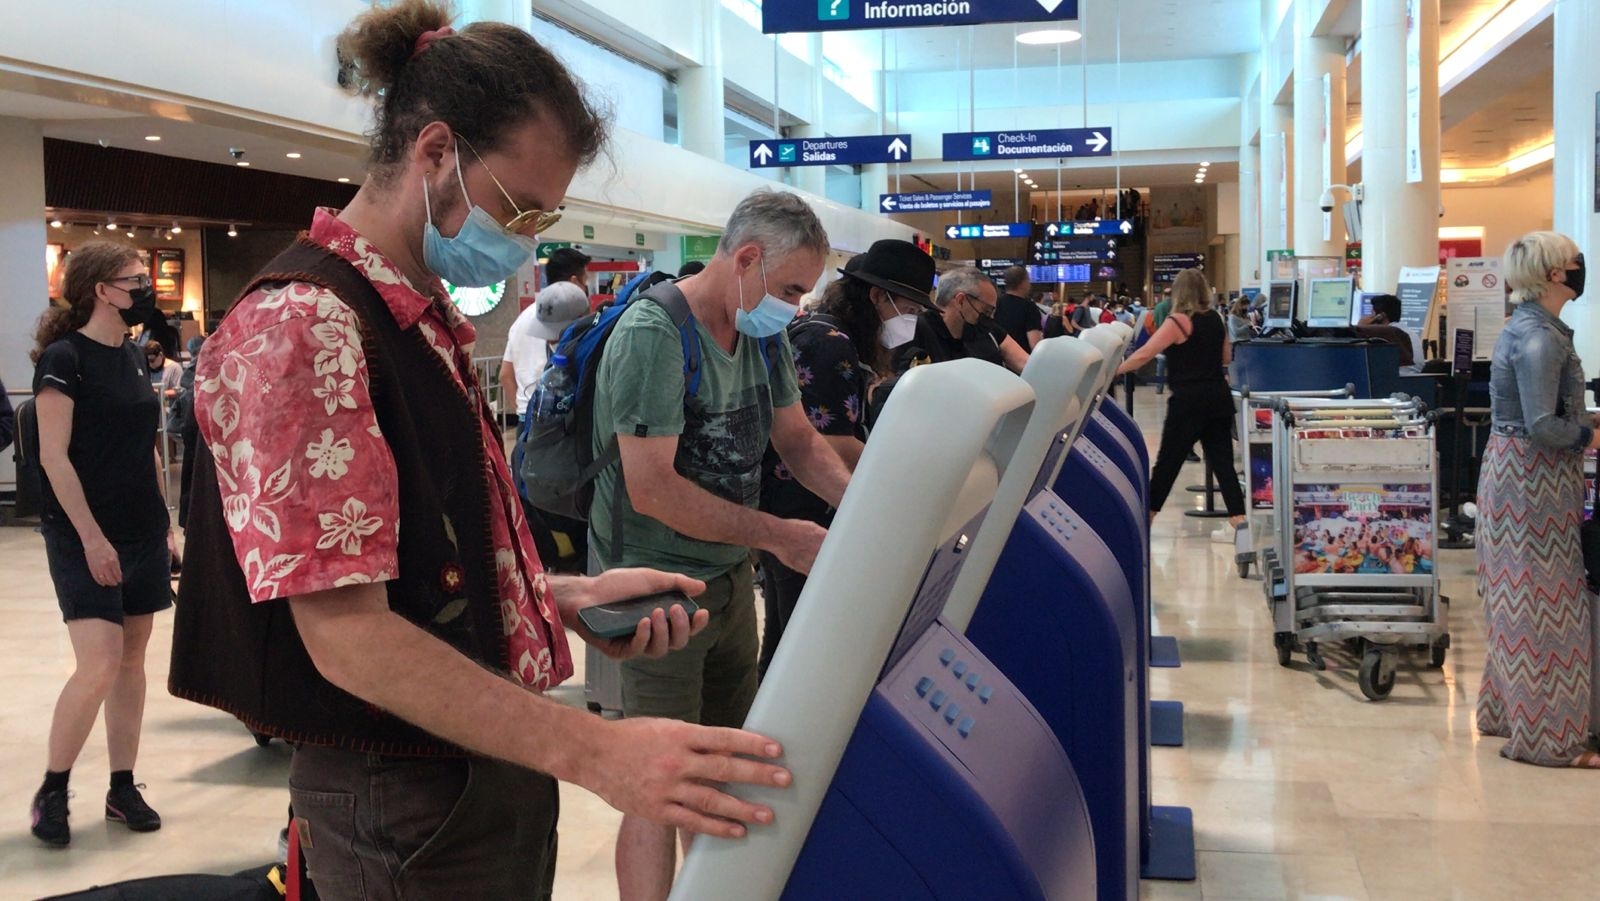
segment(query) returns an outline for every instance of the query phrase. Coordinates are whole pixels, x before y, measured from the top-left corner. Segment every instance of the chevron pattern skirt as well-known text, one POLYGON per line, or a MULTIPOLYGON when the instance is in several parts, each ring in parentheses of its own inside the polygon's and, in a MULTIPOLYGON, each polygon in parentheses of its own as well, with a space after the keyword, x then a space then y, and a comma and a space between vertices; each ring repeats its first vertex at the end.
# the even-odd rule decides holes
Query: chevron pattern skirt
POLYGON ((1479 590, 1485 606, 1488 653, 1476 710, 1479 732, 1509 739, 1500 755, 1543 766, 1567 766, 1586 749, 1591 693, 1590 609, 1579 536, 1584 490, 1581 454, 1544 448, 1527 439, 1495 435, 1488 443, 1480 475, 1476 537, 1479 590))

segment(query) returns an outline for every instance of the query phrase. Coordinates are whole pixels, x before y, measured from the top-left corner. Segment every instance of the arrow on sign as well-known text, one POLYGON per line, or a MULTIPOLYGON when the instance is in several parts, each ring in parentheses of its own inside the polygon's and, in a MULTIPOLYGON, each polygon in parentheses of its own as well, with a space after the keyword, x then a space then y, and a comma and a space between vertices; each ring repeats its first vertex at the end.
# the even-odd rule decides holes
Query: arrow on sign
POLYGON ((773 155, 773 151, 765 144, 759 144, 752 156, 761 164, 764 165, 770 160, 773 155))
POLYGON ((1109 141, 1102 133, 1095 131, 1090 139, 1086 142, 1094 152, 1098 153, 1104 150, 1109 141))
POLYGON ((1060 5, 1063 0, 1036 0, 1046 12, 1053 14, 1060 5))
POLYGON ((1127 221, 1123 221, 1120 227, 1120 229, 1124 235, 1130 234, 1133 229, 1131 222, 1127 221))
POLYGON ((902 140, 897 137, 889 144, 887 149, 894 156, 897 161, 901 159, 904 154, 909 152, 909 148, 902 140))
POLYGON ((1035 242, 1034 246, 1036 250, 1040 250, 1043 246, 1042 242, 1035 242))
POLYGON ((946 232, 945 232, 948 239, 956 239, 959 232, 957 226, 952 225, 947 227, 946 232))
POLYGON ((1058 230, 1057 226, 1053 223, 1049 224, 1046 229, 1048 236, 1049 234, 1052 238, 1058 234, 1058 230))
POLYGON ((891 211, 898 205, 893 196, 885 196, 881 202, 882 209, 887 212, 891 211))

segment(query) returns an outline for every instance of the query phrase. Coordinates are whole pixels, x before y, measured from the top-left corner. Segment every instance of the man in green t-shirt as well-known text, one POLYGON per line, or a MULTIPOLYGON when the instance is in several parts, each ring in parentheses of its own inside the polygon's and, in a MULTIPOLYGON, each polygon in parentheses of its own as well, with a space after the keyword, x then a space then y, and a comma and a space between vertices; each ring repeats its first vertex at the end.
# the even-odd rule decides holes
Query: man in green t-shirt
MULTIPOLYGON (((602 568, 650 565, 700 578, 709 585, 699 603, 712 614, 708 627, 660 665, 622 665, 623 715, 667 717, 714 726, 739 727, 756 693, 758 648, 751 549, 766 550, 796 572, 808 573, 826 532, 810 521, 782 519, 758 511, 762 464, 768 441, 803 485, 836 508, 849 480, 848 470, 802 411, 793 354, 783 330, 798 310, 799 299, 818 282, 830 243, 812 208, 795 194, 766 190, 747 196, 729 219, 715 256, 702 272, 676 282, 688 301, 701 347, 700 381, 695 396, 687 396, 681 335, 667 312, 654 302, 637 301, 623 314, 606 346, 598 371, 594 421, 597 454, 615 435, 621 460, 598 476, 591 512, 591 545, 602 568), (620 547, 614 541, 614 511, 620 511, 620 547), (764 353, 763 339, 778 336, 771 353, 764 353)), ((676 840, 673 828, 625 815, 619 835, 616 863, 622 898, 665 897, 673 880, 676 840)))

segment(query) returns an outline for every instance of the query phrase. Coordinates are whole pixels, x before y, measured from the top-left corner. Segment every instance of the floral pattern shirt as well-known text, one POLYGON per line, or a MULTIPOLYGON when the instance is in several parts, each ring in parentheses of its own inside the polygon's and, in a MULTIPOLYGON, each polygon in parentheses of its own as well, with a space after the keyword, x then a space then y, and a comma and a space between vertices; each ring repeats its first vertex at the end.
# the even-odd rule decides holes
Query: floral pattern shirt
MULTIPOLYGON (((860 359, 851 340, 833 317, 812 313, 797 319, 787 330, 793 350, 802 408, 815 429, 822 435, 855 437, 866 440, 866 392, 875 375, 860 359)), ((764 465, 761 509, 778 517, 804 519, 826 525, 831 521, 832 511, 828 504, 803 487, 769 444, 764 465)))
MULTIPOLYGON (((295 282, 260 288, 242 299, 207 343, 196 370, 196 414, 200 432, 214 455, 229 531, 253 602, 397 578, 399 521, 397 469, 371 404, 368 370, 357 316, 338 296, 312 283, 295 282)), ((450 302, 438 280, 418 290, 375 246, 325 208, 316 212, 309 237, 351 263, 372 282, 401 329, 417 329, 455 376, 463 401, 482 408, 480 414, 502 621, 513 676, 523 685, 542 691, 572 675, 570 652, 505 459, 501 437, 492 423, 470 362, 476 330, 450 302)))

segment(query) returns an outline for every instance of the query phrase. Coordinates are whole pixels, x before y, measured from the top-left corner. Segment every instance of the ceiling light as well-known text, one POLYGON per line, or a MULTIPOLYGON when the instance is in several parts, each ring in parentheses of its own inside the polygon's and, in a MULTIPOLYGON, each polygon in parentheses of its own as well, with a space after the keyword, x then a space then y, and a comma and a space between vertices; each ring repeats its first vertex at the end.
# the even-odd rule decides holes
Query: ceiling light
POLYGON ((1081 33, 1075 30, 1067 29, 1043 29, 1021 33, 1017 35, 1016 42, 1027 45, 1044 45, 1063 44, 1078 41, 1081 37, 1081 33))
POLYGON ((285 154, 286 158, 291 159, 300 159, 302 155, 298 152, 289 152, 285 154))
POLYGON ((1023 174, 1023 170, 1019 168, 1015 168, 1014 167, 1013 172, 1019 175, 1023 174))
POLYGON ((231 223, 230 222, 227 233, 228 237, 233 238, 238 236, 238 232, 235 224, 231 223))
POLYGON ((180 234, 183 230, 180 224, 176 221, 174 221, 170 231, 174 234, 180 234))
POLYGON ((1202 169, 1207 168, 1211 165, 1209 161, 1203 161, 1199 164, 1202 169))
POLYGON ((162 136, 153 134, 151 135, 146 135, 143 139, 149 142, 158 142, 162 140, 162 136))
POLYGON ((348 183, 352 180, 347 177, 339 177, 337 180, 338 183, 348 183))
POLYGON ((1508 159, 1503 165, 1508 175, 1515 174, 1524 170, 1553 160, 1555 153, 1554 141, 1508 159))
POLYGON ((118 229, 118 225, 113 221, 108 221, 106 227, 109 231, 115 231, 118 229))
POLYGON ((49 224, 51 228, 58 229, 63 228, 63 222, 58 218, 56 218, 51 220, 49 224))
POLYGON ((1547 0, 1513 0, 1503 5, 1499 11, 1459 45, 1445 54, 1441 47, 1441 61, 1439 65, 1439 83, 1441 94, 1450 90, 1459 84, 1507 45, 1516 40, 1544 19, 1550 5, 1547 0))
POLYGON ((236 162, 236 166, 241 167, 248 167, 252 164, 249 161, 241 160, 236 162))

